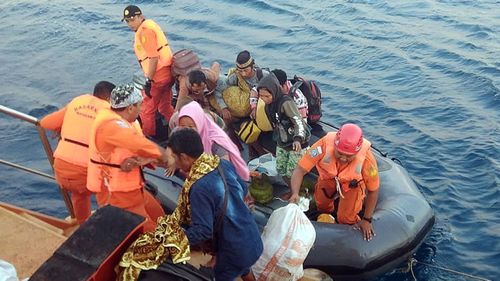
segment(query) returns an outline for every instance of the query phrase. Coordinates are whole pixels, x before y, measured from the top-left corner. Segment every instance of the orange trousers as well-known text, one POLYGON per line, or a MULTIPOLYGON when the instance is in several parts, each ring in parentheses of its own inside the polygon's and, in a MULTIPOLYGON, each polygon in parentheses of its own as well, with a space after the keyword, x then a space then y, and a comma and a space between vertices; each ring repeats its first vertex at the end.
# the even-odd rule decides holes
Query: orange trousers
POLYGON ((173 79, 165 80, 166 81, 154 82, 152 83, 151 92, 151 98, 144 95, 144 98, 140 115, 142 126, 143 133, 147 136, 154 136, 156 133, 156 111, 163 115, 166 121, 169 121, 175 110, 172 104, 172 93, 173 79))
POLYGON ((137 190, 126 192, 113 192, 109 193, 109 205, 124 209, 128 211, 142 216, 146 219, 144 227, 144 231, 154 231, 156 227, 156 221, 158 217, 164 215, 164 211, 158 201, 148 192, 141 188, 137 190))
MULTIPOLYGON (((344 198, 340 198, 339 201, 337 213, 337 222, 343 224, 353 224, 359 221, 360 217, 358 215, 362 208, 365 195, 364 187, 357 187, 359 188, 351 189, 347 192, 343 192, 344 198)), ((336 188, 335 180, 318 180, 315 187, 314 196, 318 210, 319 211, 325 213, 330 213, 334 211, 334 202, 333 198, 337 191, 336 188)))
POLYGON ((76 165, 57 158, 54 159, 54 166, 55 176, 56 180, 63 189, 69 191, 76 219, 79 224, 83 224, 91 214, 91 198, 92 192, 89 191, 86 186, 87 180, 87 168, 76 165))

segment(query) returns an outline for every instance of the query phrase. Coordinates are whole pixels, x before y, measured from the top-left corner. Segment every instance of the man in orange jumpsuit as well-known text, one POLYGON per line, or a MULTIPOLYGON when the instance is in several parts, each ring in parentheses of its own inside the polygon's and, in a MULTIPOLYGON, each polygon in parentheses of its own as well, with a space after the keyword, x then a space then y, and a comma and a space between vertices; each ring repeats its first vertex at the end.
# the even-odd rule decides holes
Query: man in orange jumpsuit
POLYGON ((134 49, 137 58, 145 75, 146 81, 144 89, 146 96, 143 102, 143 108, 140 116, 144 134, 148 136, 154 136, 156 133, 155 115, 158 110, 168 122, 174 112, 172 104, 172 87, 174 80, 171 73, 172 57, 172 53, 167 38, 159 25, 152 20, 144 18, 141 10, 137 6, 131 5, 124 9, 122 21, 125 21, 131 30, 135 32, 134 49))
POLYGON ((354 124, 344 124, 337 133, 329 133, 314 144, 301 159, 292 175, 291 182, 292 195, 288 201, 297 202, 299 198, 299 190, 305 174, 316 166, 319 174, 317 183, 315 187, 314 196, 318 210, 323 213, 330 213, 334 211, 334 200, 339 197, 339 202, 337 210, 337 222, 344 224, 354 224, 356 229, 360 229, 365 240, 369 241, 374 237, 374 231, 372 225, 372 217, 378 198, 379 178, 376 160, 370 149, 371 143, 363 138, 361 128, 354 124), (363 218, 358 217, 364 203, 365 208, 363 218))
POLYGON ((91 129, 89 141, 89 149, 90 157, 88 167, 87 187, 90 191, 108 194, 108 197, 102 196, 98 204, 102 206, 107 204, 124 209, 142 216, 146 218, 145 231, 154 230, 156 225, 153 214, 146 208, 144 184, 140 166, 156 161, 166 162, 167 157, 164 150, 144 136, 139 125, 136 120, 140 112, 143 98, 141 93, 131 85, 119 85, 112 91, 110 100, 111 108, 99 111, 91 129))
POLYGON ((71 193, 71 199, 76 219, 80 225, 91 215, 91 192, 86 189, 88 157, 88 144, 91 126, 96 116, 98 110, 105 108, 109 108, 109 100, 111 92, 116 85, 106 81, 101 81, 95 85, 93 95, 87 94, 82 95, 75 98, 63 108, 42 118, 40 124, 43 128, 55 131, 60 132, 61 138, 54 153, 54 170, 56 179, 60 186, 71 193))

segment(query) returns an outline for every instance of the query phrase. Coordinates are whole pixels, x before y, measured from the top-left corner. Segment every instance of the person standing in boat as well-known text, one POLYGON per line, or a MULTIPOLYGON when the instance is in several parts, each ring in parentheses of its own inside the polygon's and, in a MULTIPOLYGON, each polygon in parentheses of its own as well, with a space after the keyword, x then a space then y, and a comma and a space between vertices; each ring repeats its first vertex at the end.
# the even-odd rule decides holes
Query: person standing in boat
POLYGON ((146 218, 145 231, 155 230, 156 222, 151 218, 158 214, 162 215, 162 210, 146 208, 146 200, 141 166, 155 161, 166 162, 167 156, 164 150, 144 136, 137 120, 141 107, 143 98, 141 93, 131 84, 117 86, 112 92, 110 100, 111 108, 99 111, 90 131, 87 187, 90 191, 103 194, 98 202, 100 207, 107 204, 133 212, 146 218))
POLYGON ((342 224, 353 224, 355 228, 361 230, 364 239, 368 241, 372 239, 375 234, 372 224, 372 217, 377 203, 379 186, 379 176, 376 160, 370 149, 371 143, 363 137, 361 128, 354 124, 346 123, 335 133, 331 132, 316 142, 306 153, 299 162, 292 175, 291 181, 292 195, 289 202, 297 202, 299 198, 299 190, 305 174, 315 167, 319 174, 318 180, 315 187, 314 196, 318 210, 323 213, 328 214, 335 211, 334 201, 339 198, 337 210, 337 221, 342 224), (364 202, 364 214, 361 219, 358 214, 362 209, 364 202))
POLYGON ((88 148, 90 130, 97 113, 100 109, 109 108, 109 100, 111 92, 116 86, 108 81, 100 81, 95 85, 93 95, 87 94, 82 95, 75 98, 64 107, 57 111, 46 116, 40 120, 40 125, 45 129, 51 130, 59 132, 61 137, 54 154, 54 169, 56 180, 63 189, 70 192, 74 213, 78 224, 85 222, 91 213, 91 192, 86 189, 88 159, 89 155, 88 148))
POLYGON ((296 104, 292 98, 288 95, 283 94, 280 84, 276 76, 273 74, 264 77, 259 83, 257 87, 259 98, 263 100, 265 104, 265 110, 273 129, 273 140, 277 142, 276 153, 276 167, 277 171, 283 178, 290 188, 290 177, 298 162, 308 146, 310 135, 309 128, 306 121, 301 117, 296 104))
POLYGON ((173 132, 167 143, 167 152, 174 160, 176 165, 188 174, 179 198, 179 202, 189 202, 178 206, 181 210, 175 210, 187 216, 186 221, 190 222, 185 228, 185 233, 192 247, 200 246, 215 255, 215 280, 234 280, 240 276, 245 281, 255 280, 249 268, 259 259, 263 249, 263 245, 257 225, 252 214, 242 199, 248 191, 245 184, 238 175, 234 167, 229 161, 222 159, 218 156, 204 153, 205 149, 199 134, 193 129, 183 128, 173 132))
POLYGON ((150 19, 146 20, 138 6, 130 5, 124 9, 122 21, 125 21, 130 29, 135 32, 134 47, 135 54, 144 73, 146 80, 144 91, 146 96, 143 102, 143 108, 140 115, 144 134, 148 136, 155 136, 156 132, 155 115, 157 110, 165 119, 169 121, 174 111, 172 104, 172 87, 174 80, 171 71, 172 59, 173 55, 165 34, 157 23, 150 19))

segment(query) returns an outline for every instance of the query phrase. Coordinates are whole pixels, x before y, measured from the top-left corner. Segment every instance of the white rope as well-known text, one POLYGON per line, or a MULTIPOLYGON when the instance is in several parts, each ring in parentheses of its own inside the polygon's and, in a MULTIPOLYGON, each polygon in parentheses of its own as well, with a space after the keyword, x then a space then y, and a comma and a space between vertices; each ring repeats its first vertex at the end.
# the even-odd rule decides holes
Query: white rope
POLYGON ((338 177, 333 178, 335 179, 336 185, 337 194, 339 194, 341 198, 344 198, 344 196, 342 192, 342 191, 338 177))
POLYGON ((449 272, 459 275, 460 275, 474 279, 484 281, 492 281, 492 280, 480 277, 465 273, 454 270, 439 266, 434 265, 419 261, 413 258, 411 258, 409 262, 409 267, 413 277, 415 281, 417 281, 417 279, 414 273, 413 268, 413 264, 418 263, 431 267, 449 272))
POLYGON ((413 258, 410 261, 409 267, 412 275, 414 279, 414 281, 417 281, 417 279, 414 273, 413 269, 413 265, 417 260, 413 258))

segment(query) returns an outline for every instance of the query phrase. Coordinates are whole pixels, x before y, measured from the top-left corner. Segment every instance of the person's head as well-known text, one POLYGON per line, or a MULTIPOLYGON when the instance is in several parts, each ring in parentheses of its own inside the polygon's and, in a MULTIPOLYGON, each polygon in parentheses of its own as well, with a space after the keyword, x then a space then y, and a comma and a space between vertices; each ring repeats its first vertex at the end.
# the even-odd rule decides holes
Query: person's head
POLYGON ((131 84, 123 84, 115 87, 111 93, 110 102, 112 111, 114 111, 126 120, 130 122, 134 122, 137 118, 141 111, 141 107, 143 98, 141 93, 131 84))
POLYGON ((240 52, 237 56, 236 61, 236 71, 244 78, 248 78, 252 77, 255 73, 254 66, 254 60, 251 56, 249 52, 250 51, 245 50, 240 52))
POLYGON ((281 89, 283 93, 288 93, 289 89, 288 88, 287 80, 287 76, 286 72, 280 69, 275 69, 271 71, 276 77, 279 82, 281 89))
POLYGON ((178 125, 179 128, 187 128, 195 130, 197 130, 197 128, 196 124, 192 118, 190 116, 184 115, 179 118, 178 125))
POLYGON ((94 96, 103 100, 109 101, 110 99, 111 93, 115 87, 116 86, 112 83, 107 81, 100 81, 95 85, 93 93, 94 96))
POLYGON ((206 120, 206 116, 204 111, 200 105, 196 101, 192 101, 181 108, 179 112, 178 123, 178 128, 188 128, 196 130, 200 132, 204 129, 206 120))
POLYGON ((191 89, 192 92, 198 95, 202 95, 204 92, 207 86, 207 79, 205 74, 200 70, 194 70, 188 73, 188 79, 191 89))
POLYGON ((189 172, 192 166, 193 162, 201 156, 204 151, 204 148, 200 137, 198 133, 194 130, 186 128, 180 128, 173 131, 169 138, 167 142, 167 154, 174 158, 176 166, 186 172, 189 172))
POLYGON ((134 5, 129 5, 124 9, 123 14, 122 22, 125 21, 131 30, 136 31, 137 31, 139 27, 144 20, 144 17, 140 8, 134 5))
POLYGON ((258 93, 259 97, 263 100, 266 105, 268 105, 272 103, 277 100, 282 95, 281 88, 277 79, 274 75, 265 75, 259 82, 257 88, 258 93))
POLYGON ((360 150, 363 142, 363 136, 362 129, 358 126, 354 124, 350 123, 345 123, 339 130, 336 134, 334 141, 334 155, 339 161, 343 163, 347 163, 353 160, 356 155, 360 150))

